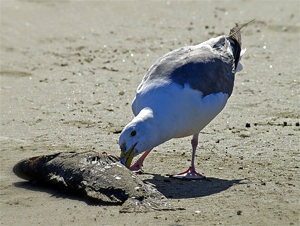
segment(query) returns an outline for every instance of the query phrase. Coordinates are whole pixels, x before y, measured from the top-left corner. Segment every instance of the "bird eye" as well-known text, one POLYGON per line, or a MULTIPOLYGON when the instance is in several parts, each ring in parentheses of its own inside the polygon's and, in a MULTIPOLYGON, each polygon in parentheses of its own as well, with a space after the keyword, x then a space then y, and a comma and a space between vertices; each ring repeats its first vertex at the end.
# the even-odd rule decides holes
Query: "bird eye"
POLYGON ((134 129, 130 134, 130 136, 135 136, 136 135, 136 131, 134 129))

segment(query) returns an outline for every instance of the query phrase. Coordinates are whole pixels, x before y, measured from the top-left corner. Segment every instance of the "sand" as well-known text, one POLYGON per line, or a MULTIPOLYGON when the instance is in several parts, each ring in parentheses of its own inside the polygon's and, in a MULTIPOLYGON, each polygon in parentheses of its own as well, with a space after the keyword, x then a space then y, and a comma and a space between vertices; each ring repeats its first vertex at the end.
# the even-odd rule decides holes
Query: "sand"
POLYGON ((299 225, 300 188, 299 151, 299 101, 300 1, 223 1, 175 2, 171 1, 153 2, 91 2, 51 1, 41 2, 1 1, 1 82, 0 86, 1 104, 1 132, 0 136, 1 166, 1 225, 8 225, 223 225, 299 225), (181 172, 189 166, 191 158, 190 137, 171 140, 155 148, 145 162, 142 178, 154 184, 174 205, 184 207, 182 211, 119 214, 120 207, 91 203, 84 198, 45 186, 36 186, 16 177, 12 172, 12 167, 21 159, 37 155, 74 150, 78 151, 97 150, 119 155, 118 136, 123 127, 132 119, 131 104, 136 89, 146 71, 157 58, 170 51, 185 45, 193 45, 222 34, 227 34, 235 22, 244 23, 254 18, 254 22, 243 30, 243 44, 248 50, 242 62, 245 70, 236 75, 234 91, 225 108, 200 134, 196 162, 197 170, 208 177, 209 181, 184 181, 168 178, 168 174, 181 172))

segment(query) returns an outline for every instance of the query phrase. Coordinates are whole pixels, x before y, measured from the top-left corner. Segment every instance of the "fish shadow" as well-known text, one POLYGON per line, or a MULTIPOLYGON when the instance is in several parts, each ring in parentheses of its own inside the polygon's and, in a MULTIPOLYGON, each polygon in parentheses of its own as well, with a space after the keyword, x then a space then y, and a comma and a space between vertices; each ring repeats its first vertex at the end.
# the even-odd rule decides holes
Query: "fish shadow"
MULTIPOLYGON (((214 194, 222 192, 235 185, 246 183, 244 182, 240 182, 246 179, 229 180, 209 177, 204 180, 182 180, 165 176, 158 174, 150 174, 146 173, 146 175, 151 175, 154 177, 152 179, 148 179, 142 180, 146 183, 150 183, 153 184, 159 192, 169 199, 180 199, 200 197, 208 196, 214 194)), ((61 198, 73 200, 82 201, 88 205, 101 206, 122 205, 122 203, 118 203, 104 202, 98 199, 94 199, 86 195, 85 190, 75 190, 68 187, 57 184, 45 183, 34 181, 24 181, 13 183, 15 187, 41 192, 45 192, 51 195, 51 197, 61 198)))
POLYGON ((75 190, 68 187, 57 184, 46 183, 34 181, 24 181, 20 182, 17 182, 13 183, 14 186, 20 188, 29 190, 34 191, 47 193, 51 195, 51 197, 68 199, 73 200, 81 201, 86 203, 87 205, 96 206, 107 206, 118 205, 122 205, 122 203, 118 203, 104 202, 98 199, 95 199, 88 196, 87 195, 84 190, 75 190))
POLYGON ((168 177, 157 174, 151 174, 154 178, 144 180, 144 182, 148 182, 152 184, 156 185, 156 189, 162 193, 165 196, 170 199, 178 199, 191 198, 207 196, 222 192, 226 190, 235 185, 241 184, 245 184, 245 182, 241 182, 246 179, 229 180, 210 177, 203 180, 182 180, 168 177))

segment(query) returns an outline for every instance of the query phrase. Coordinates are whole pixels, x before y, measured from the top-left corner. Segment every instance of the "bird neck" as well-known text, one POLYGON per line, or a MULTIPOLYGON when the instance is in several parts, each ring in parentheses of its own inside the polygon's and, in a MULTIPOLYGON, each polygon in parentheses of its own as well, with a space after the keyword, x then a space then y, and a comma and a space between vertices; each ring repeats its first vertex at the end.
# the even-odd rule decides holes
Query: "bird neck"
POLYGON ((133 121, 135 121, 138 123, 143 123, 146 127, 155 137, 150 138, 156 141, 154 145, 155 146, 156 146, 166 141, 171 139, 174 135, 170 132, 172 131, 171 124, 165 114, 164 115, 162 111, 156 111, 156 109, 155 109, 147 107, 143 109, 139 112, 139 113, 134 119, 133 121))
POLYGON ((140 122, 147 122, 152 120, 154 116, 153 110, 150 108, 148 107, 146 107, 142 109, 139 113, 134 119, 133 121, 140 122))

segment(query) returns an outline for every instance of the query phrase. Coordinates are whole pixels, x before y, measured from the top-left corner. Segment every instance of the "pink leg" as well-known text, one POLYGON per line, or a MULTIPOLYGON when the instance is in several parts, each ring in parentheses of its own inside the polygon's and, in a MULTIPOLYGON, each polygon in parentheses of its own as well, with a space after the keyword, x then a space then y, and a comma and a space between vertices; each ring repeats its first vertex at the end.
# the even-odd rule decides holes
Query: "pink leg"
POLYGON ((172 175, 171 177, 178 178, 178 179, 195 180, 205 179, 205 176, 202 175, 196 172, 194 164, 194 162, 196 150, 198 143, 198 134, 195 134, 192 139, 191 142, 193 150, 192 156, 191 165, 188 170, 185 171, 181 173, 172 175))
POLYGON ((150 152, 153 149, 149 149, 151 150, 146 151, 135 163, 130 166, 130 170, 137 173, 141 173, 142 172, 142 168, 144 160, 150 152))

